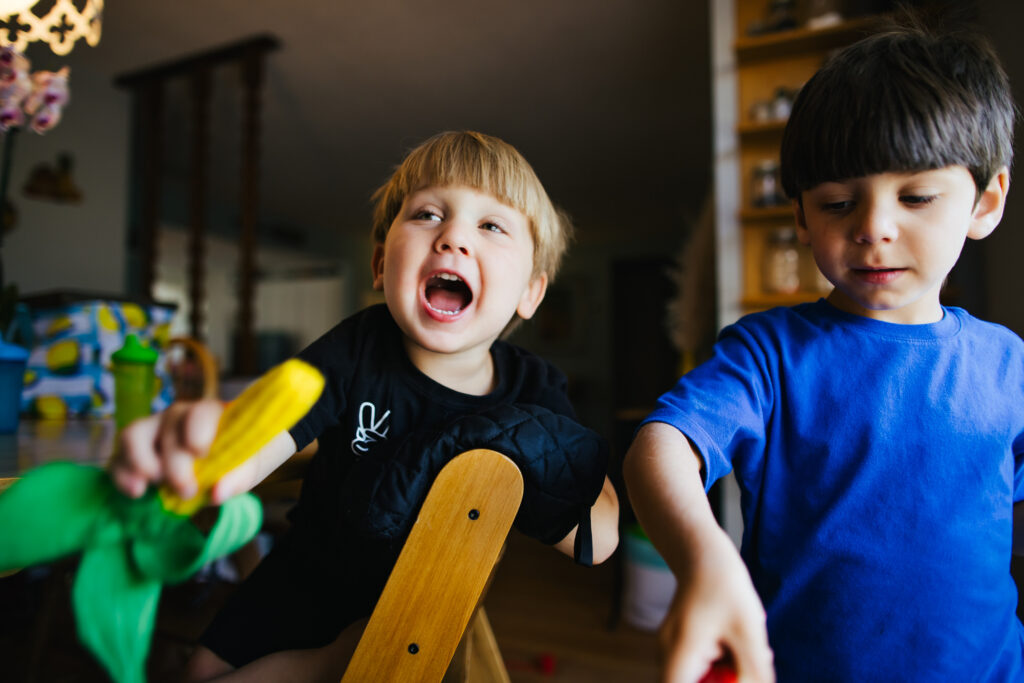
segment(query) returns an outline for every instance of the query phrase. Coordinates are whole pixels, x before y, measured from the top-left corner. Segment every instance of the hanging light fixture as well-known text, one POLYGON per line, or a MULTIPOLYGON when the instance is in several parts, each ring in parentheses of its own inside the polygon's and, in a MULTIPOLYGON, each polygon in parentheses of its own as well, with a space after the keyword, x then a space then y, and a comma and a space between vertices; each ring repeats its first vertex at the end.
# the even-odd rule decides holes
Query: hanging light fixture
POLYGON ((90 46, 96 46, 100 39, 104 0, 0 0, 0 45, 9 46, 23 53, 29 42, 38 41, 47 43, 56 55, 67 55, 79 38, 84 38, 90 46))

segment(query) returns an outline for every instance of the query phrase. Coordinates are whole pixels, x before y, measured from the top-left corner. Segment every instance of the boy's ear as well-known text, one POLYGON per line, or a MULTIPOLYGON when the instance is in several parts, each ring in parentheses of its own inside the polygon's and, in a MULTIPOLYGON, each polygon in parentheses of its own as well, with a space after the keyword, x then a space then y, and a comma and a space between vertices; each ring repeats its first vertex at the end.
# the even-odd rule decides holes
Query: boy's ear
POLYGON ((976 202, 967 235, 971 239, 981 239, 987 236, 997 227, 1002 217, 1010 181, 1008 168, 1004 166, 993 177, 976 202))
POLYGON ((807 227, 804 213, 801 202, 796 199, 791 201, 794 214, 794 218, 796 226, 796 231, 799 242, 805 245, 810 245, 810 240, 809 231, 807 227))
POLYGON ((546 292, 546 288, 548 283, 548 277, 546 273, 541 273, 532 279, 525 289, 517 306, 516 311, 519 317, 525 320, 532 317, 539 306, 546 292))
POLYGON ((376 244, 371 258, 371 268, 373 276, 373 289, 377 291, 383 291, 383 275, 384 253, 384 245, 380 244, 376 244))

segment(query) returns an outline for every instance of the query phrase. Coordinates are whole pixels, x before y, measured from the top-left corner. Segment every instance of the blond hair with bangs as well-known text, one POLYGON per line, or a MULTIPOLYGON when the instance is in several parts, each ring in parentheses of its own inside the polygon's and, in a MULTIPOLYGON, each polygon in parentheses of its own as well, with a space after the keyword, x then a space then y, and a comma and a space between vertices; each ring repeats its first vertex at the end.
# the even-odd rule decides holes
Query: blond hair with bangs
POLYGON ((533 275, 546 274, 549 282, 553 280, 571 238, 572 226, 567 216, 554 206, 531 166, 515 148, 496 137, 473 131, 440 133, 431 137, 410 152, 386 183, 373 194, 374 207, 372 235, 376 243, 382 245, 407 196, 427 187, 465 186, 491 195, 503 203, 516 209, 528 219, 533 241, 533 275))

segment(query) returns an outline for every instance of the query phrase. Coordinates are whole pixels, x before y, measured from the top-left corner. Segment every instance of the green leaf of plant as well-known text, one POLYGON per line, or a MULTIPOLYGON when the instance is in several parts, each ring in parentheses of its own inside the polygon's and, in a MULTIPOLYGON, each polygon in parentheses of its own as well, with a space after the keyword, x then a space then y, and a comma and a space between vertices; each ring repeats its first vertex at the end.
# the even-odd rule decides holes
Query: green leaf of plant
POLYGON ((133 569, 124 544, 89 548, 84 552, 75 579, 72 598, 80 640, 98 659, 116 683, 143 683, 145 679, 145 665, 150 645, 161 587, 159 580, 145 578, 133 569))
POLYGON ((111 498, 118 495, 107 473, 97 468, 64 462, 55 462, 30 471, 0 495, 0 570, 14 569, 49 561, 71 554, 97 541, 118 543, 123 536, 119 523, 109 513, 111 498))

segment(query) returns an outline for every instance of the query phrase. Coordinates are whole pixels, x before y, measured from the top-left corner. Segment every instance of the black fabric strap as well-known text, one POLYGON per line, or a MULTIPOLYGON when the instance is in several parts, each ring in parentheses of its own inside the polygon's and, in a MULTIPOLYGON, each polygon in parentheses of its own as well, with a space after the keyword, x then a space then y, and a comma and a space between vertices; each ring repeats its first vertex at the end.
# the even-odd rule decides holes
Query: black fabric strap
POLYGON ((593 545, 590 508, 586 507, 580 519, 575 538, 574 547, 574 560, 579 564, 590 567, 593 566, 593 545))

